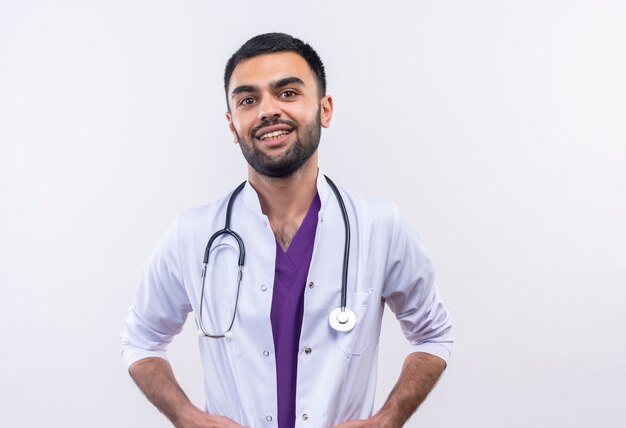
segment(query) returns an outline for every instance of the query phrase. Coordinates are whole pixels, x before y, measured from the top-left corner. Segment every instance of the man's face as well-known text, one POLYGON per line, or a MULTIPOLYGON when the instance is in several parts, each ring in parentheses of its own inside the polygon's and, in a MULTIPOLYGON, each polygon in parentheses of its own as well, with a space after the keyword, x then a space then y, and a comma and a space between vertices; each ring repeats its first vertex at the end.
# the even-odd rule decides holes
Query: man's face
POLYGON ((332 99, 328 96, 320 98, 316 77, 306 61, 294 52, 282 52, 261 55, 245 60, 236 66, 230 79, 228 87, 228 102, 230 110, 226 115, 235 143, 239 144, 243 154, 250 166, 259 174, 271 177, 284 177, 289 176, 307 162, 316 151, 320 141, 321 127, 329 127, 332 114, 332 99))

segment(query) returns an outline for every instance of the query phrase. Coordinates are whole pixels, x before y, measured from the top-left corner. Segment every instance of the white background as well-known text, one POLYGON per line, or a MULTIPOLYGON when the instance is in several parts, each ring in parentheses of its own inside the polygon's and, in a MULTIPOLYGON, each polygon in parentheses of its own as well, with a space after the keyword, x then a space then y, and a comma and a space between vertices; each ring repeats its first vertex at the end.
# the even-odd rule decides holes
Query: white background
MULTIPOLYGON (((437 266, 439 287, 454 316, 456 345, 448 371, 408 427, 626 427, 626 292, 626 3, 621 1, 463 1, 365 2, 316 1, 300 7, 296 2, 124 1, 0 1, 0 377, 0 425, 4 427, 166 427, 170 425, 142 396, 125 372, 120 356, 119 334, 143 264, 164 230, 180 210, 220 197, 245 178, 245 162, 226 129, 222 73, 227 58, 249 37, 267 31, 287 31, 313 44, 325 62, 336 108, 333 126, 322 134, 321 167, 338 183, 357 192, 393 199, 418 229, 437 266)), ((196 403, 202 403, 199 360, 191 327, 172 344, 171 359, 182 384, 196 403)), ((393 318, 386 318, 381 347, 380 404, 396 379, 405 345, 393 318)))

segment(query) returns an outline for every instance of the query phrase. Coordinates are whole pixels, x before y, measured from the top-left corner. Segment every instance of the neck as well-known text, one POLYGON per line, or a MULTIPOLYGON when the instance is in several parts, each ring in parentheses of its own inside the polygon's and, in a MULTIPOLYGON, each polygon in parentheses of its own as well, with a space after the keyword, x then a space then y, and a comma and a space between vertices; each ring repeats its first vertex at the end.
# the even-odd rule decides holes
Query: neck
POLYGON ((273 231, 281 247, 286 251, 305 217, 317 192, 317 153, 315 153, 300 169, 288 177, 282 178, 274 178, 260 175, 249 166, 248 171, 248 180, 259 196, 262 212, 268 217, 273 231))
POLYGON ((259 174, 248 165, 248 180, 259 196, 262 211, 271 220, 283 220, 304 217, 311 203, 317 192, 316 184, 318 171, 317 162, 317 153, 315 153, 301 168, 288 177, 280 178, 267 177, 259 174))

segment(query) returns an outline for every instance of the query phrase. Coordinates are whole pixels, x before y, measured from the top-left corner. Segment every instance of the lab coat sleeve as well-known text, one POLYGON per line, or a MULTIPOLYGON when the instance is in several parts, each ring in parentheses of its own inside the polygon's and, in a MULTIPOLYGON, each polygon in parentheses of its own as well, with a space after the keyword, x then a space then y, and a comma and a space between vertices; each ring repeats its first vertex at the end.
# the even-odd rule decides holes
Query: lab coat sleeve
POLYGON ((135 302, 131 307, 121 336, 122 342, 122 355, 127 367, 141 359, 149 357, 158 357, 166 359, 166 348, 176 334, 181 331, 188 314, 192 309, 183 283, 179 261, 178 230, 178 218, 164 235, 144 267, 140 280, 135 302))
POLYGON ((394 214, 392 238, 390 244, 387 262, 387 278, 383 290, 384 299, 399 321, 404 334, 411 344, 412 352, 425 352, 439 357, 447 362, 450 356, 452 345, 451 322, 449 313, 443 304, 435 283, 432 262, 426 254, 416 233, 394 205, 394 214))

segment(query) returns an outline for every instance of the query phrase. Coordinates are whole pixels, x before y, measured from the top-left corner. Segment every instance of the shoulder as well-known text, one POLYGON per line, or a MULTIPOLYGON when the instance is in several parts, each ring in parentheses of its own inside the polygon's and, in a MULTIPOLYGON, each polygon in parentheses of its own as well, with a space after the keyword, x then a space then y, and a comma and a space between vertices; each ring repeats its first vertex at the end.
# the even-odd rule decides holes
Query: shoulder
POLYGON ((227 205, 230 193, 216 200, 183 210, 177 216, 174 222, 174 226, 178 233, 184 236, 191 234, 196 233, 200 230, 207 228, 212 229, 218 223, 223 223, 227 205))
POLYGON ((419 235, 416 229, 393 201, 382 198, 368 196, 340 188, 343 197, 345 201, 349 217, 356 225, 358 232, 389 249, 395 251, 405 251, 407 245, 418 247, 420 253, 424 253, 419 235))
POLYGON ((371 223, 379 227, 383 227, 392 229, 396 227, 400 218, 400 214, 397 205, 391 201, 386 199, 364 195, 360 193, 347 190, 343 188, 340 188, 342 195, 344 198, 348 209, 353 211, 353 214, 359 222, 371 223))

